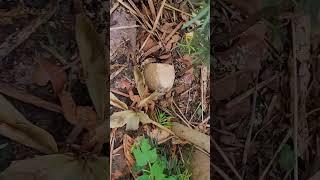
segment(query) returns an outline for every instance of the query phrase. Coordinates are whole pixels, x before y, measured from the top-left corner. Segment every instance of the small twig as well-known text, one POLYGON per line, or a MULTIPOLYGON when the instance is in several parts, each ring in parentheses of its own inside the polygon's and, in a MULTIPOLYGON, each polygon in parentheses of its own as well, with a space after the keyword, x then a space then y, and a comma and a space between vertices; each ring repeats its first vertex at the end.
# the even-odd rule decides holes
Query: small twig
MULTIPOLYGON (((230 101, 226 104, 226 108, 230 108, 239 103, 248 97, 255 92, 255 88, 252 88, 250 89, 244 93, 238 96, 230 101)), ((270 83, 276 79, 279 78, 279 74, 272 76, 271 78, 266 80, 262 82, 257 85, 256 89, 259 90, 263 88, 270 83)))
POLYGON ((175 111, 173 106, 171 106, 172 111, 176 114, 175 115, 179 117, 179 119, 180 119, 190 128, 192 128, 188 122, 186 122, 186 120, 182 117, 175 111))
POLYGON ((113 154, 114 154, 118 153, 122 148, 123 150, 124 145, 123 147, 123 144, 121 145, 117 148, 113 150, 113 154))
POLYGON ((242 174, 242 178, 244 175, 246 170, 246 166, 248 154, 249 149, 251 145, 252 132, 253 128, 254 121, 256 120, 256 105, 258 94, 257 86, 258 80, 258 74, 260 73, 257 73, 257 75, 256 79, 254 93, 253 95, 252 110, 249 125, 249 131, 246 138, 244 149, 242 163, 242 165, 244 169, 242 174))
POLYGON ((110 172, 110 179, 112 179, 111 177, 112 173, 112 169, 113 153, 114 147, 115 137, 115 133, 117 129, 118 128, 116 128, 112 130, 110 140, 110 155, 109 166, 110 170, 109 168, 110 172))
POLYGON ((111 9, 110 10, 110 16, 119 6, 119 2, 115 2, 115 3, 111 9))
POLYGON ((0 61, 10 53, 17 47, 30 37, 31 34, 36 31, 38 27, 49 20, 55 13, 58 8, 58 3, 53 4, 55 5, 51 4, 49 6, 50 8, 47 13, 48 14, 42 15, 35 20, 36 21, 31 22, 28 26, 24 28, 20 31, 19 32, 15 32, 6 38, 4 42, 0 45, 0 61))
POLYGON ((115 72, 110 75, 110 80, 113 80, 116 76, 122 72, 125 67, 126 69, 126 66, 123 66, 120 68, 115 72))
POLYGON ((130 26, 126 26, 114 27, 110 27, 110 31, 121 30, 125 29, 129 29, 133 28, 142 27, 139 25, 132 25, 130 26))
POLYGON ((189 121, 189 123, 191 123, 194 117, 197 112, 197 111, 199 108, 201 104, 200 102, 199 104, 191 117, 189 121))
POLYGON ((127 94, 121 92, 115 89, 111 89, 110 91, 116 94, 129 98, 130 96, 127 94))
POLYGON ((181 22, 174 28, 176 29, 173 29, 171 33, 165 38, 164 43, 167 43, 171 38, 181 27, 184 23, 185 22, 181 22))
POLYGON ((286 135, 280 144, 278 148, 274 154, 272 158, 265 169, 264 170, 262 174, 259 178, 259 180, 263 180, 267 174, 269 170, 276 158, 279 153, 282 149, 285 144, 286 144, 289 139, 291 135, 291 131, 289 128, 288 131, 286 135))
POLYGON ((78 125, 76 126, 75 126, 71 132, 70 134, 69 132, 69 134, 66 141, 67 143, 71 144, 75 142, 77 137, 79 136, 83 129, 83 126, 79 125, 78 125))
POLYGON ((226 163, 236 176, 238 180, 242 180, 242 178, 236 169, 223 151, 213 138, 212 139, 213 145, 215 146, 218 152, 222 157, 226 163))
POLYGON ((180 109, 175 102, 174 100, 173 103, 175 107, 176 107, 184 119, 186 123, 187 121, 188 123, 187 119, 180 109))
POLYGON ((190 14, 185 12, 170 5, 166 3, 165 4, 165 8, 171 10, 177 11, 181 13, 185 14, 191 17, 194 17, 190 14))
POLYGON ((213 163, 210 164, 213 166, 213 167, 215 171, 217 171, 218 174, 225 180, 232 180, 223 170, 218 167, 213 163))
POLYGON ((292 167, 291 169, 287 171, 283 179, 283 180, 287 180, 293 169, 292 167))
POLYGON ((61 55, 57 52, 57 50, 44 44, 41 42, 40 41, 40 46, 51 54, 63 64, 67 64, 67 60, 61 55))
POLYGON ((312 114, 317 112, 320 111, 320 108, 315 108, 317 109, 314 109, 310 111, 306 114, 306 118, 312 114))

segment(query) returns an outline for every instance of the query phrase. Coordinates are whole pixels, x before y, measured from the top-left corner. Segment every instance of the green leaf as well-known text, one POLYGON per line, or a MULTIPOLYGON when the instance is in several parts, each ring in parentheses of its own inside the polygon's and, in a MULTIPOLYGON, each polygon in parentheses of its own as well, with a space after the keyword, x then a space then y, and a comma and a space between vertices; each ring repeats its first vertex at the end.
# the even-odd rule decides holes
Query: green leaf
POLYGON ((27 146, 38 150, 44 153, 54 153, 58 152, 57 144, 52 135, 46 131, 34 125, 23 116, 4 96, 0 94, 0 134, 11 139, 27 146))
POLYGON ((151 180, 149 176, 147 175, 143 175, 141 176, 140 176, 136 179, 139 180, 151 180))
POLYGON ((289 170, 293 167, 294 161, 294 153, 291 147, 290 146, 286 144, 287 145, 284 145, 280 153, 279 158, 279 164, 281 169, 285 171, 289 170))
POLYGON ((145 138, 144 137, 141 141, 140 147, 142 152, 146 152, 151 149, 151 147, 147 139, 145 138))
POLYGON ((160 166, 159 163, 155 162, 157 163, 155 163, 151 166, 150 171, 151 175, 153 175, 156 179, 160 179, 159 180, 164 178, 165 177, 164 173, 163 175, 164 167, 160 166))
POLYGON ((199 20, 208 14, 209 10, 210 10, 210 6, 207 6, 202 9, 201 10, 198 14, 185 24, 183 25, 182 29, 184 29, 188 27, 192 24, 199 20))
POLYGON ((145 156, 148 158, 148 162, 151 162, 152 163, 156 161, 158 157, 157 153, 155 148, 153 149, 148 151, 144 151, 145 156))
POLYGON ((133 154, 136 160, 137 167, 138 166, 144 166, 148 164, 148 157, 143 153, 142 153, 140 149, 133 149, 133 154))

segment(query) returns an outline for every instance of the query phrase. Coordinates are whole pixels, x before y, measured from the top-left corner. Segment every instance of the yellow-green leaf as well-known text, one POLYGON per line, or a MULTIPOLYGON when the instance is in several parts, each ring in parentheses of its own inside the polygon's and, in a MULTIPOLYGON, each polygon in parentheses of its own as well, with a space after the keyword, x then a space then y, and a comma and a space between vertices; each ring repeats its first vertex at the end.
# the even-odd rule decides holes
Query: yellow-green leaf
POLYGON ((94 158, 86 160, 79 159, 70 155, 60 154, 53 155, 39 156, 32 159, 21 160, 13 162, 5 171, 0 174, 0 180, 33 180, 37 179, 46 180, 80 180, 78 179, 87 180, 103 180, 107 179, 108 175, 108 159, 105 157, 94 158))
POLYGON ((93 103, 98 115, 100 122, 102 122, 105 118, 105 102, 107 89, 106 86, 106 64, 104 44, 103 43, 95 29, 92 22, 83 14, 78 14, 76 17, 76 38, 83 70, 86 77, 86 82, 89 93, 93 103))
POLYGON ((110 94, 110 104, 121 109, 126 110, 128 109, 127 105, 123 102, 118 99, 111 91, 110 94))
POLYGON ((57 145, 52 135, 51 135, 46 131, 34 125, 30 122, 10 103, 4 96, 0 94, 0 134, 20 143, 32 148, 36 149, 44 153, 54 153, 58 151, 57 145))

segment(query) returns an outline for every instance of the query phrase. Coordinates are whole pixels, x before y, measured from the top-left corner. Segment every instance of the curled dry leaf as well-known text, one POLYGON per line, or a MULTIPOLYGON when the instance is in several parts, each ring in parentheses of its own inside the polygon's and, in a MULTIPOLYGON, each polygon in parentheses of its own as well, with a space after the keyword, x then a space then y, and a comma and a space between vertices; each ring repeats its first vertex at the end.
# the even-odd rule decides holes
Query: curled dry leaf
POLYGON ((179 123, 175 122, 173 122, 172 130, 177 136, 190 142, 195 145, 196 145, 209 153, 210 153, 210 136, 209 136, 198 131, 190 128, 179 123))
POLYGON ((157 45, 147 50, 144 54, 145 57, 147 57, 152 54, 158 51, 161 47, 160 45, 157 45))
POLYGON ((55 64, 45 60, 37 60, 37 61, 39 64, 38 68, 33 72, 32 78, 33 82, 40 86, 44 86, 50 81, 52 85, 54 92, 56 95, 62 92, 65 83, 67 78, 67 76, 65 72, 62 68, 55 64))
POLYGON ((127 166, 128 164, 129 169, 133 169, 132 168, 135 162, 134 158, 131 152, 132 145, 133 145, 135 141, 134 140, 134 139, 129 136, 130 135, 124 134, 123 139, 123 143, 124 153, 126 160, 127 166))
POLYGON ((110 94, 110 104, 121 109, 126 110, 128 109, 127 105, 123 102, 118 99, 111 91, 110 94))
POLYGON ((138 91, 140 98, 144 98, 146 91, 146 85, 144 75, 139 69, 136 65, 134 68, 134 77, 136 85, 136 87, 138 91))
POLYGON ((165 54, 158 57, 160 59, 165 59, 163 60, 171 58, 171 53, 167 53, 169 54, 165 54))
POLYGON ((46 131, 34 125, 25 118, 5 97, 0 94, 0 106, 1 110, 0 113, 0 134, 11 139, 27 146, 38 150, 43 153, 54 153, 58 152, 57 144, 52 135, 51 135, 46 131))
POLYGON ((143 46, 143 51, 147 51, 153 47, 157 46, 157 43, 151 38, 149 38, 146 43, 144 47, 143 46))
POLYGON ((90 131, 91 130, 95 128, 97 124, 97 115, 95 111, 90 107, 82 106, 76 106, 71 94, 67 92, 64 92, 59 95, 59 97, 62 107, 64 116, 66 120, 70 123, 74 125, 80 125, 90 131))
POLYGON ((76 19, 76 38, 83 70, 86 77, 86 82, 89 93, 95 108, 98 115, 99 122, 103 122, 105 118, 105 113, 106 85, 106 65, 104 44, 103 43, 95 29, 92 22, 83 14, 77 14, 76 19))
POLYGON ((62 180, 79 179, 80 176, 84 180, 103 180, 107 179, 108 175, 108 157, 103 157, 82 159, 78 159, 72 156, 67 155, 63 154, 55 154, 53 155, 39 156, 32 159, 21 160, 19 161, 15 161, 4 171, 0 175, 0 180, 33 180, 37 179, 48 180, 53 180, 57 179, 62 180))
POLYGON ((145 98, 140 101, 139 100, 138 107, 144 107, 148 105, 151 101, 155 101, 156 100, 165 93, 160 93, 156 91, 154 92, 147 97, 145 98))
POLYGON ((190 68, 189 70, 185 72, 183 76, 182 75, 181 80, 185 83, 183 84, 190 85, 191 85, 193 80, 195 79, 194 76, 193 72, 193 68, 190 68))

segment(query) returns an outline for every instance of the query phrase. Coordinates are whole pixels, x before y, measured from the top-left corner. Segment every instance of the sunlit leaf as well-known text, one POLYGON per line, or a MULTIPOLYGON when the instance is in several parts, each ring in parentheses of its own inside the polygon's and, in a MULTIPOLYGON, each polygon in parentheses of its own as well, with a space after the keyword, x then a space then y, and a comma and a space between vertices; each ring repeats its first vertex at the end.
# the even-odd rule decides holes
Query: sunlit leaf
POLYGON ((44 153, 54 153, 58 151, 56 142, 52 136, 46 131, 34 125, 30 122, 10 103, 4 96, 0 94, 0 134, 20 143, 38 150, 44 153))
POLYGON ((85 180, 103 180, 107 179, 108 175, 108 170, 107 168, 108 164, 108 160, 106 157, 102 157, 89 159, 78 159, 69 155, 59 154, 51 155, 39 156, 32 159, 28 159, 14 162, 5 171, 0 174, 0 180, 33 180, 37 179, 46 180, 76 180, 80 179, 85 180))
POLYGON ((104 45, 101 40, 92 23, 86 16, 82 14, 78 14, 76 17, 76 37, 81 61, 83 70, 86 77, 86 82, 89 93, 92 100, 100 121, 101 123, 105 119, 104 114, 105 109, 106 87, 106 65, 104 45))

